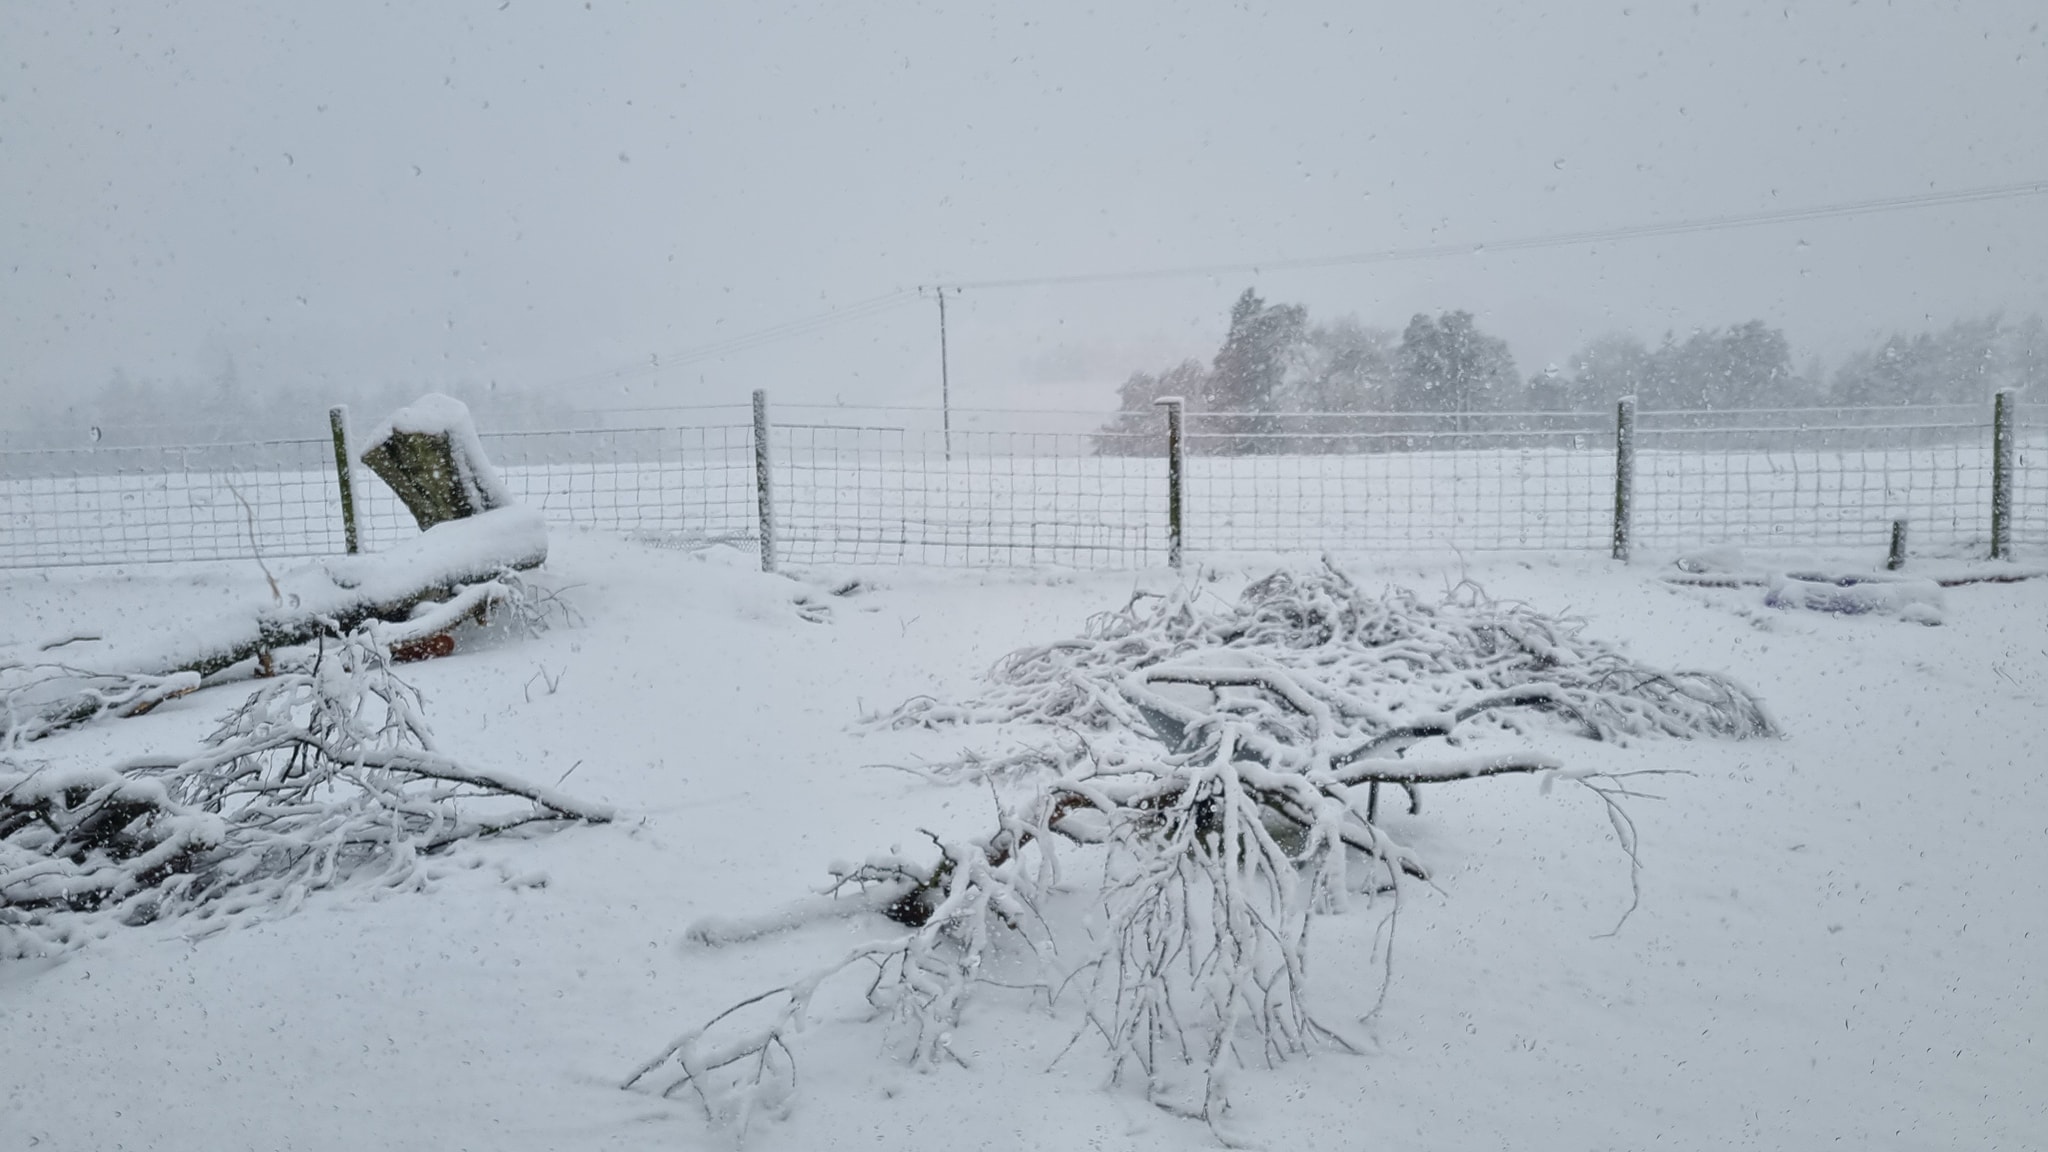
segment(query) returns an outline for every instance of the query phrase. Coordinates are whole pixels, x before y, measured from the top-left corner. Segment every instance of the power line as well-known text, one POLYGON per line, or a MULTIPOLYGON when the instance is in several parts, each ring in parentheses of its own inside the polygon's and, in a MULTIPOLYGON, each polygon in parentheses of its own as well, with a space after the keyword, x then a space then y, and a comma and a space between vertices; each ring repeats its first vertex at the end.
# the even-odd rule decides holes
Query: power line
POLYGON ((820 313, 670 353, 652 355, 645 361, 604 370, 556 382, 556 386, 590 385, 657 374, 665 370, 725 356, 817 332, 852 320, 872 317, 918 299, 918 293, 908 290, 900 290, 852 303, 820 313))
POLYGON ((1836 204, 1478 242, 1388 249, 1323 257, 1291 258, 1262 261, 953 282, 949 287, 981 290, 1147 281, 1373 264, 1477 254, 1494 251, 1522 251, 1863 215, 1936 206, 1985 202, 2048 194, 2048 180, 1973 189, 1930 193, 1836 204))
MULTIPOLYGON (((945 292, 1149 281, 1365 265, 1509 251, 1524 251, 1849 217, 1922 208, 1998 201, 2048 194, 2048 179, 2023 183, 1611 228, 1521 237, 1489 241, 1386 249, 1331 256, 953 282, 936 288, 942 301, 945 292)), ((819 313, 626 365, 559 381, 556 386, 590 385, 657 374, 665 370, 735 354, 811 334, 850 321, 873 317, 921 298, 924 290, 900 289, 819 313)))

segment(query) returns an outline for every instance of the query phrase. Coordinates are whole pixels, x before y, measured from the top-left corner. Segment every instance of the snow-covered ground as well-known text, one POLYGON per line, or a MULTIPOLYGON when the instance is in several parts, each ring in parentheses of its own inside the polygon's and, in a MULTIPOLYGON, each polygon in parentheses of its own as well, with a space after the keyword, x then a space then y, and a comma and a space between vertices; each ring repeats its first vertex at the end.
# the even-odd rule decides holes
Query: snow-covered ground
MULTIPOLYGON (((889 767, 958 754, 975 733, 872 731, 860 717, 921 693, 960 693, 1010 648, 1076 634, 1086 617, 1171 574, 813 570, 802 581, 758 574, 738 552, 698 555, 559 530, 544 574, 583 614, 582 625, 409 668, 446 748, 621 810, 619 823, 457 848, 423 891, 316 893, 295 916, 188 942, 173 923, 124 932, 57 961, 0 962, 0 1149, 667 1149, 730 1146, 686 1098, 666 1101, 616 1085, 677 1032, 888 927, 878 920, 837 920, 715 951, 683 941, 696 918, 768 910, 807 894, 833 861, 990 826, 986 789, 941 786, 889 767)), ((1467 565, 1352 558, 1357 579, 1437 588, 1468 574, 1496 595, 1579 616, 1641 660, 1729 672, 1763 694, 1788 734, 1782 741, 1589 743, 1552 735, 1543 747, 1575 764, 1685 769, 1632 808, 1644 842, 1643 907, 1609 938, 1629 898, 1628 867, 1594 798, 1513 776, 1430 789, 1422 815, 1387 818, 1438 870, 1401 905, 1390 994, 1359 1056, 1331 1052, 1245 1073, 1234 1084, 1234 1130, 1271 1149, 2040 1148, 2048 1140, 2048 671, 2048 580, 1947 588, 1942 626, 1767 609, 1762 587, 1672 587, 1651 564, 1494 555, 1467 565)), ((765 1149, 1189 1149, 1213 1144, 1207 1128, 1151 1107, 1136 1088, 1105 1088, 1103 1059, 1084 1042, 1054 1065, 1077 1020, 990 994, 972 1005, 953 1044, 969 1065, 914 1073, 891 1061, 847 998, 825 1001, 799 1055, 800 1096, 789 1118, 756 1126, 749 1145, 765 1149)), ((255 565, 0 572, 0 646, 212 614, 266 593, 255 565)), ((1377 996, 1385 901, 1318 922, 1312 956, 1317 1000, 1333 1020, 1355 1021, 1377 996)), ((86 759, 193 744, 241 691, 223 687, 37 745, 34 755, 86 759)), ((1265 567, 1241 563, 1214 576, 1227 595, 1265 567)))

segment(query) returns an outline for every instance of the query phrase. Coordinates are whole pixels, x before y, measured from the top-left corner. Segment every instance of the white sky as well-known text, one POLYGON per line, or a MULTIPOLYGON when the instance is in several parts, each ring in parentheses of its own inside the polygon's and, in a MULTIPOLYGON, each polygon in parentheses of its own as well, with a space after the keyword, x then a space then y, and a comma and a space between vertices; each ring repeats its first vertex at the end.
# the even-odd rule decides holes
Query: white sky
MULTIPOLYGON (((901 288, 942 281, 1294 257, 1625 225, 2048 179, 2048 8, 2039 2, 1591 4, 1297 4, 1265 8, 1148 1, 1094 7, 1057 0, 969 7, 627 3, 65 3, 0 5, 0 418, 30 397, 90 393, 118 366, 141 378, 209 376, 231 357, 245 382, 319 395, 351 380, 544 385, 718 340, 901 288)), ((1884 333, 1993 309, 2048 312, 2048 196, 1616 245, 1256 277, 1266 295, 1395 327, 1415 311, 1464 306, 1511 342, 1526 373, 1608 329, 1659 333, 1761 317, 1786 328, 1798 353, 1838 354, 1884 333)), ((972 406, 1108 406, 1127 372, 1213 352, 1229 303, 1254 277, 967 294, 953 310, 954 402, 972 406)), ((760 385, 782 400, 935 403, 938 354, 929 302, 740 356, 566 390, 586 406, 735 402, 760 385)))

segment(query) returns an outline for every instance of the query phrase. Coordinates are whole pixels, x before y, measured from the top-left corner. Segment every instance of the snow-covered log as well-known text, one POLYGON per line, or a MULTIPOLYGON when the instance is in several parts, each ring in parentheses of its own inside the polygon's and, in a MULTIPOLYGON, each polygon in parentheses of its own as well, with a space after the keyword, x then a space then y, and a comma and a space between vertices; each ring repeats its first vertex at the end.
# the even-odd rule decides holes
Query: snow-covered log
POLYGON ((1936 625, 1943 623, 1945 603, 1940 586, 1931 580, 1883 576, 1830 576, 1778 574, 1771 578, 1764 600, 1766 606, 1783 609, 1812 611, 1836 615, 1891 615, 1908 622, 1936 625))
POLYGON ((438 525, 379 554, 332 558, 281 576, 272 601, 198 625, 167 644, 85 653, 61 662, 25 662, 0 669, 0 742, 15 744, 100 716, 128 715, 196 686, 199 680, 248 661, 378 621, 390 628, 389 644, 440 632, 463 616, 492 606, 532 600, 513 572, 537 566, 547 558, 547 524, 537 511, 514 505, 438 525))

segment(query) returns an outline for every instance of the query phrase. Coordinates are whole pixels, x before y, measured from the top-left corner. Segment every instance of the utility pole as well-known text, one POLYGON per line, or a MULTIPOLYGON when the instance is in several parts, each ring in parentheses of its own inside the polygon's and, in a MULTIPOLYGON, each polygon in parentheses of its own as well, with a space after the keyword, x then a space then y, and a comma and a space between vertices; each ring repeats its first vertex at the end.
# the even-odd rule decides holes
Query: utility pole
POLYGON ((946 289, 942 284, 935 288, 938 304, 939 331, 941 355, 942 409, 942 424, 945 458, 949 463, 951 459, 950 417, 950 395, 946 309, 946 289))

